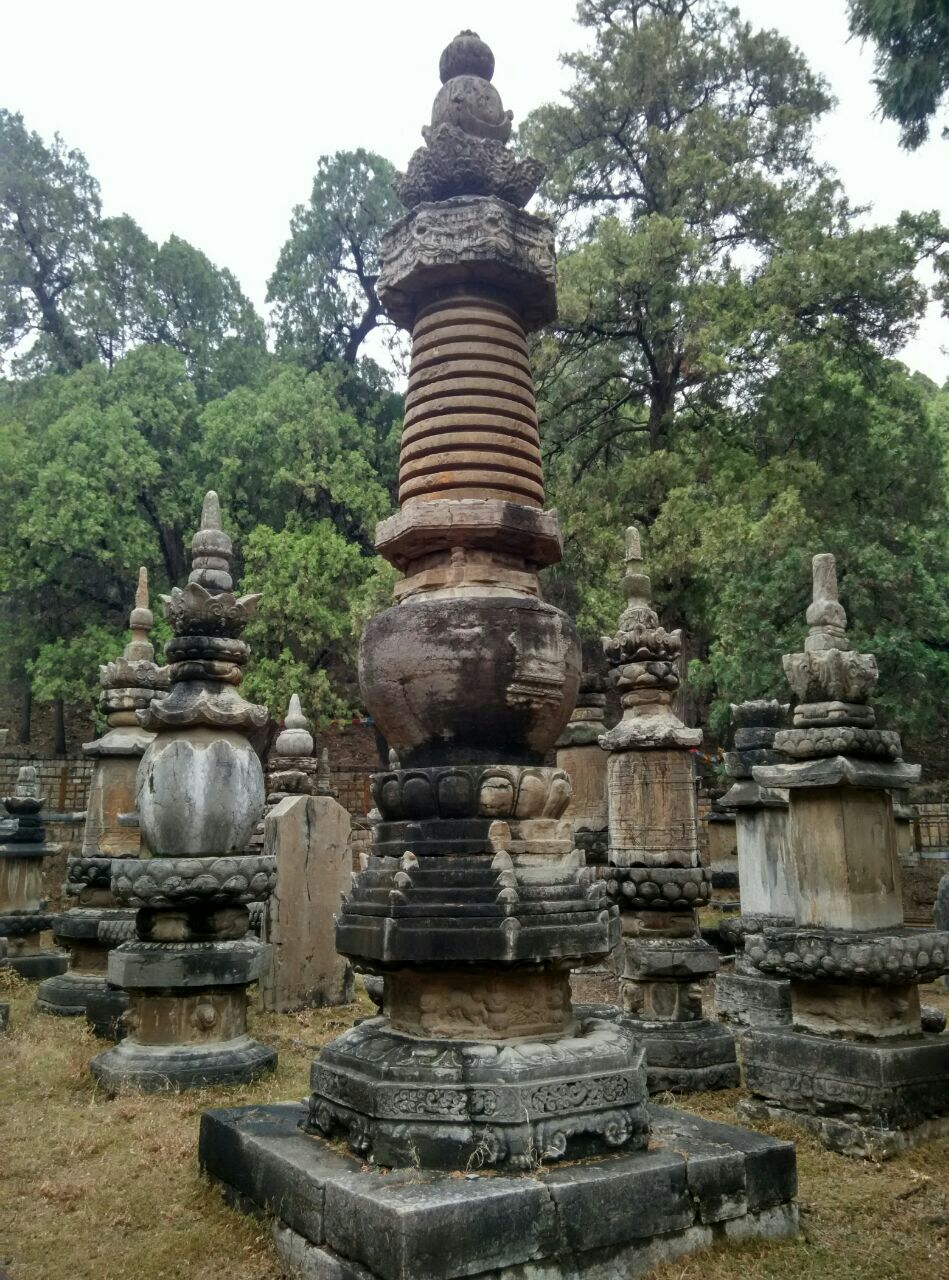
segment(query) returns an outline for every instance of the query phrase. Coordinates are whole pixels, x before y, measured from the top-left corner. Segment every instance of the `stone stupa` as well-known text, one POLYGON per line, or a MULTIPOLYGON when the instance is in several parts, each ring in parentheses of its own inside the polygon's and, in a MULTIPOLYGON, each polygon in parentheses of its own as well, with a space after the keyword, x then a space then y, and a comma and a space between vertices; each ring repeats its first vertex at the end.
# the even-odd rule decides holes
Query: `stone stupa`
POLYGON ((336 947, 360 968, 383 977, 383 1010, 324 1047, 313 1063, 309 1102, 209 1112, 202 1119, 200 1157, 205 1171, 278 1220, 277 1237, 289 1259, 307 1273, 426 1280, 478 1275, 574 1274, 590 1265, 620 1267, 698 1247, 740 1228, 745 1236, 794 1232, 794 1160, 791 1145, 648 1107, 642 1048, 624 1020, 578 1014, 570 1001, 570 969, 606 957, 619 938, 619 915, 573 842, 568 775, 544 762, 572 712, 580 677, 580 649, 571 620, 542 600, 537 571, 561 558, 557 517, 546 511, 527 332, 555 317, 554 239, 550 225, 522 208, 542 178, 539 166, 507 150, 512 121, 492 83, 494 55, 474 33, 463 31, 443 52, 431 126, 397 187, 410 212, 383 237, 378 292, 391 318, 412 332, 413 347, 400 466, 400 512, 377 527, 377 550, 404 573, 393 606, 367 623, 359 652, 362 698, 399 763, 375 777, 373 850, 338 918, 336 947))

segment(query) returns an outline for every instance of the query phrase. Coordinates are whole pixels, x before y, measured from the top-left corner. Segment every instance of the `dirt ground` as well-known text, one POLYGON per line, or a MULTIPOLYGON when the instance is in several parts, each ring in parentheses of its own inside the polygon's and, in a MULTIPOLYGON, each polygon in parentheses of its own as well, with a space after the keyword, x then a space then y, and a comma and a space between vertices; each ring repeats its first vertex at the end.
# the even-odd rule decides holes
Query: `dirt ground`
MULTIPOLYGON (((280 1050, 276 1075, 253 1086, 148 1097, 131 1094, 110 1101, 95 1089, 86 1064, 102 1047, 79 1020, 50 1018, 33 1011, 34 988, 0 971, 0 998, 11 1001, 11 1027, 0 1043, 0 1275, 5 1280, 276 1280, 283 1275, 263 1224, 228 1208, 197 1170, 198 1116, 210 1106, 305 1098, 313 1052, 370 1008, 366 997, 340 1009, 254 1017, 253 1033, 280 1050)), ((933 1142, 882 1166, 825 1153, 812 1139, 780 1126, 761 1125, 762 1130, 797 1141, 802 1234, 796 1242, 720 1249, 683 1259, 652 1273, 661 1280, 949 1280, 949 1139, 933 1142)), ((681 1098, 684 1109, 731 1123, 739 1091, 681 1098)), ((923 998, 949 1010, 949 991, 931 985, 923 998)))

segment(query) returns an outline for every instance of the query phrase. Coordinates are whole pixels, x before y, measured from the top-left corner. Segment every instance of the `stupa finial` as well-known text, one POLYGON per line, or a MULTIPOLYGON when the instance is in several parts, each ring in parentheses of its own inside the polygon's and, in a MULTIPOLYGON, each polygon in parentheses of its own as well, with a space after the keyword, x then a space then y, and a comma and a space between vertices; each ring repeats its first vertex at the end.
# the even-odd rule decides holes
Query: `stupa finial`
POLYGON ((284 727, 275 742, 275 754, 284 757, 311 757, 314 749, 314 741, 311 731, 311 723, 303 712, 298 694, 294 693, 290 698, 288 710, 284 720, 284 727))
POLYGON ((212 593, 231 591, 234 584, 229 571, 233 548, 232 540, 223 530, 219 497, 215 490, 209 490, 205 495, 202 507, 200 527, 192 539, 192 571, 187 581, 200 585, 212 593))
POLYGON ((500 95, 491 82, 495 65, 494 53, 476 32, 464 29, 443 49, 438 66, 442 85, 433 103, 430 125, 421 130, 426 145, 413 154, 405 174, 396 176, 395 190, 408 209, 427 201, 439 201, 459 196, 494 196, 522 208, 536 191, 544 175, 544 169, 535 159, 518 159, 507 147, 512 131, 512 113, 504 108, 500 95))

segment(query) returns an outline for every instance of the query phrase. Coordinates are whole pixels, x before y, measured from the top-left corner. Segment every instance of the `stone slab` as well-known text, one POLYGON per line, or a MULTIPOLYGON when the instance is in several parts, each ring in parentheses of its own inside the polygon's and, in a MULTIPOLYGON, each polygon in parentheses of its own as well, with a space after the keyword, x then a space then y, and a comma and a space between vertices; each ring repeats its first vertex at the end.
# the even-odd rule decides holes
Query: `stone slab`
POLYGON ((285 798, 265 817, 264 854, 276 858, 277 883, 266 905, 263 918, 262 940, 271 946, 270 960, 261 973, 259 997, 262 1008, 282 1014, 302 1008, 345 1004, 353 1000, 353 971, 347 960, 335 950, 333 923, 352 881, 352 858, 349 847, 350 816, 332 797, 298 796, 285 798))
POLYGON ((739 1117, 753 1122, 776 1121, 796 1126, 814 1136, 828 1149, 847 1156, 876 1161, 889 1160, 920 1145, 949 1136, 949 1116, 937 1117, 905 1129, 890 1129, 829 1116, 813 1115, 754 1098, 743 1098, 736 1107, 739 1117))
POLYGON ((728 1025, 736 1027, 748 1027, 778 1025, 791 1025, 790 983, 786 980, 741 973, 719 973, 716 978, 714 995, 716 1016, 728 1025))
POLYGON ((110 952, 108 963, 108 982, 123 989, 192 988, 238 985, 243 987, 259 978, 270 950, 249 936, 243 940, 194 943, 146 943, 135 941, 125 943, 110 952))
POLYGON ((520 1176, 467 1177, 413 1168, 385 1172, 365 1166, 324 1141, 301 1132, 304 1110, 296 1103, 209 1111, 202 1116, 199 1155, 203 1170, 230 1191, 233 1201, 277 1219, 277 1247, 298 1274, 325 1280, 454 1280, 459 1277, 499 1280, 557 1276, 604 1280, 641 1274, 662 1260, 730 1238, 788 1238, 797 1232, 794 1146, 663 1108, 652 1109, 657 1149, 564 1166, 542 1166, 520 1176))

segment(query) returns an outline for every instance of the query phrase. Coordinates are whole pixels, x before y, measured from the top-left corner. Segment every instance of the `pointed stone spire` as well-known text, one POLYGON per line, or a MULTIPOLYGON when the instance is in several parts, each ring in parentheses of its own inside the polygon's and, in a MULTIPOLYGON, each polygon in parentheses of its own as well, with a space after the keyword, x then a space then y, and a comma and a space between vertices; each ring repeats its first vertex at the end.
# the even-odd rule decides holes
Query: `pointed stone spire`
POLYGON ((203 501, 200 525, 192 540, 192 569, 188 581, 199 585, 214 594, 233 590, 233 581, 229 572, 233 549, 232 539, 223 531, 219 498, 215 490, 208 490, 203 501))
POLYGON ((124 655, 127 659, 150 661, 154 658, 154 649, 147 636, 154 624, 154 616, 149 606, 148 581, 147 567, 142 566, 139 570, 139 575, 134 605, 130 617, 131 640, 124 650, 124 655))
POLYGON ((804 645, 805 651, 820 651, 828 649, 850 650, 851 644, 846 635, 847 615, 839 600, 835 557, 827 552, 813 556, 812 562, 812 602, 806 612, 806 620, 809 626, 809 632, 804 645))

